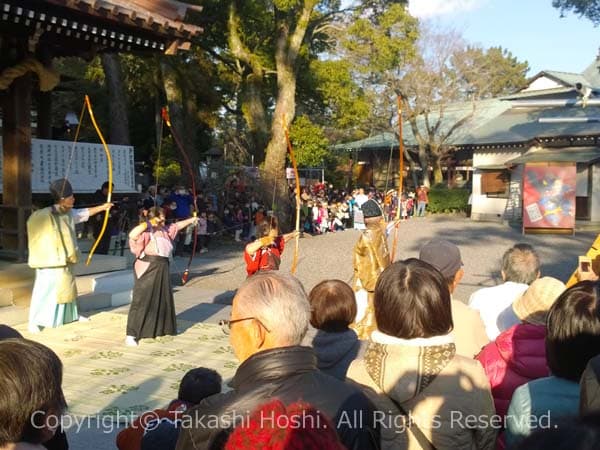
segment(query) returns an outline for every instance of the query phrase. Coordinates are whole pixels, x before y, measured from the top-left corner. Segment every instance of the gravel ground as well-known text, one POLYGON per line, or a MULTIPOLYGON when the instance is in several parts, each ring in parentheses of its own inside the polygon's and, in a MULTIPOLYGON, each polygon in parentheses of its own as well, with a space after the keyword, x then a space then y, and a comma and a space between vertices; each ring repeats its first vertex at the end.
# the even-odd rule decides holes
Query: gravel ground
MULTIPOLYGON (((422 218, 413 218, 401 224, 396 259, 417 257, 420 247, 434 237, 446 239, 458 245, 461 251, 464 264, 465 275, 455 294, 456 298, 466 301, 470 294, 481 287, 494 285, 500 283, 500 260, 506 249, 518 242, 530 243, 539 252, 542 263, 542 275, 552 276, 566 281, 577 264, 577 257, 586 252, 596 236, 596 232, 586 231, 577 233, 573 236, 555 235, 522 235, 521 230, 498 223, 486 222, 475 222, 463 217, 438 215, 422 218)), ((299 257, 297 275, 308 291, 323 279, 339 279, 350 282, 352 277, 352 251, 360 232, 355 230, 346 231, 317 236, 305 235, 299 242, 299 257)), ((242 256, 243 244, 225 243, 195 259, 192 276, 187 286, 213 290, 234 291, 246 277, 244 261, 242 256)), ((289 272, 292 260, 294 242, 290 241, 284 252, 280 271, 289 272)), ((177 258, 176 266, 185 268, 185 260, 177 258)), ((390 235, 389 243, 391 248, 393 237, 390 235)))

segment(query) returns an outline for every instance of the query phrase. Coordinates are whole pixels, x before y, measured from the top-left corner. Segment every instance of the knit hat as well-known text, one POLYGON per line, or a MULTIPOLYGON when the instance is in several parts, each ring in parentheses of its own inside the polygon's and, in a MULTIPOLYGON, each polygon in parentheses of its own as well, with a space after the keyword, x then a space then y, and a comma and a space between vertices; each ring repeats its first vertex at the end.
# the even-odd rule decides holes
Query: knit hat
POLYGON ((555 278, 549 277, 545 277, 535 280, 523 294, 513 303, 512 308, 515 314, 521 321, 536 325, 545 325, 548 312, 553 304, 566 288, 565 284, 555 278))
POLYGON ((368 218, 382 216, 383 213, 378 203, 374 199, 370 199, 361 205, 361 209, 363 213, 364 218, 368 218))
POLYGON ((440 239, 433 239, 424 245, 420 250, 419 259, 431 265, 437 269, 447 278, 452 277, 456 274, 463 264, 459 248, 454 244, 448 241, 440 239))
POLYGON ((286 407, 280 400, 273 400, 256 410, 240 425, 235 428, 224 447, 225 450, 251 449, 278 450, 341 450, 345 448, 340 442, 334 426, 326 416, 314 407, 305 403, 297 402, 286 407))
POLYGON ((56 180, 51 183, 49 189, 52 196, 55 201, 65 198, 70 197, 73 193, 72 187, 68 180, 62 178, 57 180, 56 180))

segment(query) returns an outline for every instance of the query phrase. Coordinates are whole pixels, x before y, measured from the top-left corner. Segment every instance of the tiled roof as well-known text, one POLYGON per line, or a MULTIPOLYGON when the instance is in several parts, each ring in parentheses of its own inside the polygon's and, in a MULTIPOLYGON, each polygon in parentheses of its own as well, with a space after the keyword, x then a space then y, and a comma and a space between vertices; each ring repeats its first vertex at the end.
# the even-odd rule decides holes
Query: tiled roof
POLYGON ((518 99, 523 99, 539 97, 548 98, 571 98, 574 91, 574 87, 558 87, 556 88, 542 89, 527 91, 516 92, 516 93, 504 96, 499 99, 503 100, 518 99))
MULTIPOLYGON (((446 108, 438 134, 441 135, 448 132, 452 126, 462 119, 470 116, 466 122, 456 129, 443 144, 455 146, 466 145, 471 142, 473 133, 481 126, 503 113, 510 107, 510 103, 496 99, 488 99, 475 102, 475 108, 473 111, 473 103, 469 102, 463 103, 457 103, 450 105, 446 108)), ((404 130, 404 139, 405 145, 416 147, 417 143, 409 123, 405 121, 404 130)), ((418 117, 417 124, 422 134, 427 135, 424 118, 418 117)), ((431 128, 439 116, 438 114, 429 114, 429 120, 431 128)))
POLYGON ((361 140, 337 144, 331 148, 335 150, 349 150, 372 149, 389 148, 392 146, 398 146, 398 141, 396 135, 388 132, 384 132, 361 140))
MULTIPOLYGON (((578 98, 574 85, 578 83, 593 86, 592 99, 600 97, 600 55, 582 74, 554 71, 543 71, 531 79, 530 83, 541 76, 547 76, 563 84, 564 87, 521 92, 495 99, 489 99, 476 102, 475 112, 471 102, 448 105, 445 110, 443 120, 437 135, 443 134, 459 121, 473 113, 444 143, 445 145, 468 148, 472 146, 504 146, 521 145, 537 138, 553 138, 572 137, 577 139, 584 136, 600 136, 600 128, 597 123, 600 119, 600 106, 588 106, 584 108, 579 105, 551 106, 533 106, 534 102, 546 100, 574 100, 578 98), (515 104, 510 100, 520 100, 520 103, 527 103, 528 107, 510 107, 515 104), (543 122, 549 118, 554 118, 555 122, 543 122)), ((383 133, 358 141, 335 145, 333 149, 383 149, 398 145, 395 133, 383 133)), ((417 145, 409 123, 405 121, 403 132, 405 146, 413 147, 417 145)), ((417 121, 417 125, 423 134, 427 133, 422 115, 417 121)), ((439 114, 429 114, 430 127, 434 126, 439 114)))
POLYGON ((512 108, 476 129, 470 137, 469 143, 473 145, 494 144, 501 144, 527 142, 536 138, 570 136, 585 136, 595 134, 600 134, 597 123, 583 122, 561 122, 543 123, 538 119, 549 118, 558 118, 573 119, 578 118, 582 120, 592 117, 600 117, 600 107, 589 106, 585 108, 564 106, 549 108, 512 108))
POLYGON ((44 0, 48 3, 85 13, 86 14, 104 18, 110 18, 126 25, 133 25, 157 32, 187 38, 191 38, 201 33, 202 29, 197 26, 184 23, 188 10, 200 11, 200 7, 171 0, 44 0))
POLYGON ((559 82, 567 86, 573 86, 577 83, 587 84, 587 80, 585 78, 582 74, 566 72, 554 71, 544 71, 540 73, 554 79, 559 82))
POLYGON ((30 36, 30 44, 41 45, 55 57, 81 55, 85 57, 103 51, 132 52, 163 52, 169 54, 176 53, 178 49, 187 50, 203 31, 200 27, 189 22, 195 18, 189 16, 190 11, 198 12, 202 7, 171 0, 1 0, 0 5, 0 29, 3 35, 30 36))
POLYGON ((566 147, 554 148, 534 147, 524 154, 505 163, 507 165, 541 162, 584 162, 589 163, 600 159, 600 148, 588 146, 589 147, 566 147))

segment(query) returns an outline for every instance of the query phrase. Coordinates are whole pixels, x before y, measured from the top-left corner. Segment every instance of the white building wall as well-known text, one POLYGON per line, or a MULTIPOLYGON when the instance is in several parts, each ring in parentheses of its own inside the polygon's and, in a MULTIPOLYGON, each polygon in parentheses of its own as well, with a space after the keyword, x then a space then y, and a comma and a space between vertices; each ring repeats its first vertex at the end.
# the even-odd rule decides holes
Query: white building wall
POLYGON ((520 92, 526 92, 540 90, 550 89, 564 86, 549 78, 543 76, 537 79, 526 88, 520 92))
POLYGON ((489 197, 481 192, 481 175, 482 171, 477 167, 501 166, 507 161, 521 155, 525 151, 483 151, 475 150, 473 156, 473 168, 474 166, 472 193, 472 208, 471 217, 475 220, 515 220, 521 218, 521 190, 522 170, 521 166, 511 172, 511 181, 509 187, 509 198, 497 198, 489 197))

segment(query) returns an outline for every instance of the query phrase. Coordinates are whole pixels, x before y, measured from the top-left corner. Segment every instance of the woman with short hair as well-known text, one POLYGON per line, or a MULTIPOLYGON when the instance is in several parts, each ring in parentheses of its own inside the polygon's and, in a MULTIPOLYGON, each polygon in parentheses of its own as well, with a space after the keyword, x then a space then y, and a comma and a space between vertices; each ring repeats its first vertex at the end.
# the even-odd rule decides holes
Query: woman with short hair
POLYGON ((451 332, 453 327, 449 288, 443 275, 431 265, 416 259, 407 259, 388 266, 379 277, 374 291, 374 308, 377 330, 372 333, 363 357, 353 362, 348 371, 347 377, 372 389, 365 390, 385 416, 386 426, 382 427, 382 448, 437 449, 494 449, 496 431, 493 422, 495 413, 488 381, 479 363, 471 359, 457 355, 451 332), (467 417, 478 417, 477 424, 463 419, 467 417))

